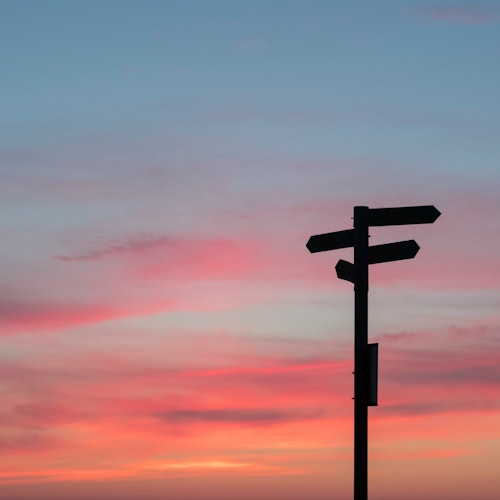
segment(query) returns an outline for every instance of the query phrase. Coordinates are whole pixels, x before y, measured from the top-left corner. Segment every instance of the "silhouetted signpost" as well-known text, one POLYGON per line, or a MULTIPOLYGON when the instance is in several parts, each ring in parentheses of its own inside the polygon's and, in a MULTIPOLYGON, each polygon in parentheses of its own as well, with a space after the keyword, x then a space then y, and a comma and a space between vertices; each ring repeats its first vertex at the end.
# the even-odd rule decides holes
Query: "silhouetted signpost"
POLYGON ((418 243, 412 240, 373 246, 368 245, 369 236, 368 231, 370 226, 402 225, 432 223, 439 217, 440 213, 433 205, 423 206, 370 209, 365 206, 354 206, 354 228, 347 230, 311 236, 306 245, 309 251, 313 253, 350 247, 354 247, 354 264, 341 259, 336 266, 337 277, 354 283, 355 300, 354 327, 354 345, 355 349, 354 366, 354 500, 367 500, 368 488, 368 406, 377 406, 378 343, 368 344, 368 265, 372 264, 414 258, 419 249, 418 243))

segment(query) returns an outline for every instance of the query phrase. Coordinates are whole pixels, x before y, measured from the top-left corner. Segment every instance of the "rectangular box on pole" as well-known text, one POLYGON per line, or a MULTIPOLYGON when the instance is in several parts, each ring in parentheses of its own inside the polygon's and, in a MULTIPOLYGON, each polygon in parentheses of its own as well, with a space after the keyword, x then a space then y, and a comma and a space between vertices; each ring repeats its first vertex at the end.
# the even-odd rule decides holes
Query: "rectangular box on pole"
POLYGON ((378 343, 372 343, 368 345, 368 371, 369 377, 368 390, 368 406, 378 406, 378 343))

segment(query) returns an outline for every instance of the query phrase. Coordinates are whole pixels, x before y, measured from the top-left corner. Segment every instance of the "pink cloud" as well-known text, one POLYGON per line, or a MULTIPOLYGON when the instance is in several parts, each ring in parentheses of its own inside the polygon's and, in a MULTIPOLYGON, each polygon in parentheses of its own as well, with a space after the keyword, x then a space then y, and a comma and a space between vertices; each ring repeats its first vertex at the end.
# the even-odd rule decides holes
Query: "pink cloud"
MULTIPOLYGON (((229 420, 233 417, 235 422, 298 419, 348 414, 351 408, 352 376, 352 359, 336 360, 318 357, 307 360, 255 356, 245 359, 235 353, 239 366, 230 365, 230 358, 223 356, 218 359, 219 366, 191 368, 179 366, 175 359, 176 346, 170 340, 162 349, 159 344, 152 346, 153 351, 171 350, 162 364, 158 358, 134 357, 130 352, 74 354, 47 369, 40 362, 28 368, 12 364, 2 367, 2 379, 30 389, 27 400, 12 401, 12 408, 19 423, 37 421, 40 425, 52 418, 53 423, 83 419, 101 419, 119 415, 127 420, 156 419, 169 420, 177 426, 180 422, 216 425, 218 421, 229 420), (77 412, 68 412, 68 398, 76 394, 84 403, 77 412), (32 398, 43 388, 45 401, 32 398)), ((393 336, 391 343, 384 337, 380 338, 380 374, 381 414, 434 414, 463 411, 468 404, 477 411, 497 411, 495 391, 500 378, 497 360, 499 354, 492 335, 470 346, 467 338, 459 340, 446 333, 416 335, 393 336)), ((244 352, 249 348, 246 343, 239 346, 244 352)))
POLYGON ((340 369, 336 362, 327 361, 259 358, 247 361, 247 366, 231 366, 225 359, 220 368, 183 369, 168 362, 177 348, 166 336, 164 348, 166 355, 163 364, 138 357, 118 346, 112 353, 70 352, 63 358, 39 355, 21 367, 18 361, 2 365, 1 373, 3 387, 15 387, 4 401, 0 420, 3 427, 20 436, 18 444, 12 447, 9 464, 3 464, 3 473, 15 477, 17 471, 24 471, 24 476, 42 474, 75 479, 81 470, 87 470, 90 479, 93 472, 114 477, 112 470, 125 471, 135 477, 156 472, 153 462, 179 464, 179 468, 162 469, 166 475, 183 469, 182 464, 218 460, 250 463, 254 471, 275 467, 304 471, 304 465, 298 467, 296 452, 282 445, 278 451, 279 459, 260 450, 277 439, 286 440, 293 436, 294 448, 305 438, 309 448, 321 445, 322 431, 331 420, 331 410, 322 401, 322 395, 330 392, 324 376, 340 369), (22 437, 28 438, 36 427, 40 436, 59 435, 42 467, 36 446, 26 460, 26 450, 21 445, 22 437), (303 430, 306 422, 316 422, 313 429, 303 430), (59 463, 65 463, 64 471, 60 470, 59 463), (22 456, 23 463, 15 461, 22 456), (108 473, 102 466, 106 462, 108 473), (283 454, 290 454, 286 461, 283 454))
POLYGON ((75 302, 71 303, 63 300, 57 301, 28 301, 8 299, 0 302, 0 326, 2 330, 2 335, 35 331, 51 331, 64 329, 126 317, 150 313, 154 311, 167 310, 175 308, 174 303, 170 301, 158 301, 154 304, 145 305, 141 304, 133 306, 125 304, 120 305, 110 305, 88 304, 75 302))
POLYGON ((497 362, 500 352, 496 339, 498 332, 498 325, 490 329, 490 334, 476 338, 474 342, 469 341, 477 327, 472 327, 468 336, 463 333, 458 338, 453 330, 422 334, 419 342, 418 335, 381 336, 379 347, 380 358, 379 363, 379 394, 380 408, 376 411, 380 419, 398 415, 410 418, 452 413, 457 415, 474 412, 481 414, 500 411, 497 394, 497 388, 500 381, 500 369, 497 362), (393 342, 387 343, 388 338, 393 342))
POLYGON ((104 321, 116 316, 119 313, 107 307, 99 306, 69 306, 64 304, 44 303, 33 303, 17 301, 4 301, 0 305, 0 323, 4 334, 13 333, 21 331, 41 330, 48 329, 60 329, 95 322, 104 321))
POLYGON ((132 274, 137 274, 145 278, 158 277, 164 277, 206 280, 218 278, 227 279, 234 279, 246 275, 263 263, 259 260, 260 246, 251 241, 222 238, 197 238, 193 237, 173 238, 162 236, 155 237, 141 237, 125 239, 120 242, 114 242, 97 249, 71 255, 62 255, 55 258, 61 261, 71 263, 91 261, 121 259, 125 261, 132 274))
POLYGON ((274 360, 257 359, 246 367, 183 369, 169 363, 172 353, 162 365, 155 361, 126 359, 123 354, 114 355, 90 353, 84 354, 68 354, 65 359, 50 360, 50 367, 39 359, 24 366, 12 362, 3 366, 1 372, 3 382, 16 388, 4 402, 4 408, 0 420, 2 424, 28 430, 35 426, 40 429, 56 428, 60 426, 108 426, 107 422, 115 421, 115 427, 142 429, 143 423, 158 431, 166 425, 176 430, 194 426, 199 432, 231 422, 238 426, 275 425, 323 418, 332 411, 327 409, 322 401, 332 390, 331 374, 346 372, 344 379, 349 380, 349 369, 343 362, 274 360))
POLYGON ((10 456, 15 455, 24 455, 31 456, 46 455, 51 453, 60 449, 61 441, 39 433, 33 430, 17 436, 12 436, 0 437, 0 446, 3 451, 10 456))
MULTIPOLYGON (((10 443, 9 463, 2 463, 4 474, 43 474, 74 479, 85 473, 88 478, 126 474, 132 477, 158 473, 159 467, 166 474, 195 472, 206 462, 248 463, 248 470, 260 475, 276 467, 299 473, 321 470, 333 461, 348 461, 352 443, 352 349, 347 357, 344 343, 317 341, 306 357, 301 343, 285 352, 268 340, 207 332, 202 336, 183 331, 180 335, 138 333, 133 349, 116 338, 116 346, 98 350, 94 342, 76 344, 61 357, 54 354, 54 342, 34 348, 31 355, 4 362, 0 370, 4 398, 0 421, 14 438, 10 443), (40 439, 31 450, 26 446, 35 429, 40 439), (183 344, 176 340, 195 335, 183 344), (192 357, 184 357, 191 344, 192 357), (40 462, 40 453, 44 453, 43 468, 40 462)), ((473 422, 496 418, 500 409, 497 403, 498 369, 497 327, 493 323, 486 329, 481 324, 435 332, 409 332, 380 337, 380 406, 370 410, 371 440, 375 448, 382 446, 381 458, 411 458, 424 461, 431 457, 442 457, 444 438, 448 457, 474 453, 474 446, 461 444, 463 419, 473 422), (458 424, 442 429, 451 414, 458 424), (478 328, 483 333, 479 342, 470 343, 478 328), (418 443, 423 438, 430 444, 423 449, 418 443)), ((480 429, 469 428, 469 438, 482 434, 486 424, 480 429)), ((14 336, 9 341, 19 348, 24 344, 14 336)))
POLYGON ((159 413, 158 417, 168 422, 179 423, 204 423, 227 424, 237 423, 255 426, 258 425, 280 424, 290 420, 313 420, 321 417, 324 412, 317 409, 297 408, 291 409, 264 409, 226 408, 216 409, 186 409, 172 410, 159 413))
MULTIPOLYGON (((271 225, 258 225, 262 214, 246 222, 228 222, 228 237, 212 234, 197 236, 133 235, 81 250, 61 254, 52 265, 49 280, 45 270, 30 280, 28 293, 19 290, 13 295, 7 291, 0 306, 0 322, 4 334, 38 330, 52 330, 163 311, 228 309, 272 300, 280 293, 303 293, 308 291, 329 289, 344 290, 352 285, 336 279, 334 267, 339 258, 352 259, 352 249, 311 255, 304 246, 310 234, 350 228, 353 207, 344 204, 318 200, 313 203, 284 206, 269 215, 273 220, 271 225), (291 218, 298 223, 296 228, 283 222, 291 218), (219 283, 207 293, 207 281, 219 283), (263 287, 257 294, 254 287, 262 283, 263 287), (332 212, 336 217, 334 224, 330 220, 332 212), (243 227, 236 230, 231 224, 243 227)), ((494 196, 457 193, 455 197, 445 197, 439 205, 443 215, 431 226, 413 226, 393 228, 373 228, 371 241, 375 244, 413 238, 420 244, 421 249, 414 260, 375 265, 370 267, 370 285, 392 287, 404 285, 412 288, 446 290, 495 289, 500 278, 497 270, 497 229, 495 225, 498 202, 494 196)))
MULTIPOLYGON (((304 245, 311 234, 346 229, 352 226, 352 205, 345 203, 319 199, 314 202, 285 203, 272 208, 259 206, 252 214, 229 213, 220 221, 225 227, 200 235, 171 235, 159 234, 122 236, 96 246, 62 253, 56 258, 62 266, 56 271, 65 277, 69 271, 77 275, 84 273, 90 283, 94 274, 99 282, 105 281, 112 289, 107 295, 108 300, 117 292, 122 302, 125 283, 131 294, 139 287, 144 294, 159 283, 176 282, 176 296, 170 298, 184 302, 180 289, 199 283, 213 280, 239 283, 238 292, 244 291, 248 283, 270 283, 277 289, 286 286, 288 290, 308 290, 330 287, 333 281, 337 288, 348 285, 337 281, 334 266, 339 258, 352 260, 352 249, 321 254, 310 255, 304 245), (292 217, 294 226, 288 223, 292 217)), ((417 288, 448 289, 476 289, 496 287, 499 277, 496 272, 495 231, 488 222, 500 208, 494 195, 458 192, 444 197, 436 204, 443 214, 433 225, 372 228, 372 245, 407 239, 415 239, 421 248, 414 260, 375 265, 370 268, 372 285, 391 287, 405 285, 417 288), (493 241, 488 245, 478 245, 487 238, 493 241)), ((397 206, 398 199, 382 204, 370 199, 370 206, 397 206)), ((418 193, 410 193, 411 200, 405 200, 405 206, 411 203, 418 193)))

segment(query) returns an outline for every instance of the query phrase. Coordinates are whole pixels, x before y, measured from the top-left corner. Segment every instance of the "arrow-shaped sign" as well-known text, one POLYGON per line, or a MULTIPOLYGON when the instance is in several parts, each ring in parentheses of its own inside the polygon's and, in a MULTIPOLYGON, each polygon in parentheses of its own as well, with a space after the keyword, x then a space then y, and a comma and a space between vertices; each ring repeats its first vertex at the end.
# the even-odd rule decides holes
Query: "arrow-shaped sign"
POLYGON ((355 283, 355 268, 353 264, 347 261, 340 259, 335 267, 338 279, 341 279, 355 283))
POLYGON ((343 248, 354 246, 354 229, 340 231, 316 235, 311 236, 306 245, 306 246, 311 253, 333 250, 343 248))
POLYGON ((432 223, 442 214, 432 205, 425 206, 402 207, 390 208, 385 208, 369 209, 369 226, 403 225, 410 224, 415 224, 432 223))
MULTIPOLYGON (((408 259, 413 259, 419 250, 419 247, 415 240, 404 241, 374 246, 368 248, 368 263, 373 264, 392 261, 408 259)), ((335 267, 338 278, 355 283, 355 265, 347 261, 340 259, 335 267)))
POLYGON ((399 242, 373 246, 368 248, 368 260, 369 264, 379 263, 399 260, 410 259, 414 258, 420 248, 415 240, 408 240, 399 242))

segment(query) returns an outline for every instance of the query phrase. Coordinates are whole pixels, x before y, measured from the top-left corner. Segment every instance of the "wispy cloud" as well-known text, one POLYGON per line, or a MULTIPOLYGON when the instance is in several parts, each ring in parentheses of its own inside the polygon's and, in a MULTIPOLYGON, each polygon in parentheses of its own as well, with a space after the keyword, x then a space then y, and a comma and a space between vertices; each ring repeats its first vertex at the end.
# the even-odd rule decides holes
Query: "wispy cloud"
MULTIPOLYGON (((43 453, 47 455, 46 470, 57 476, 61 456, 69 464, 64 473, 69 480, 84 473, 91 477, 95 466, 92 458, 97 454, 114 470, 136 476, 166 464, 195 464, 192 469, 202 469, 205 461, 251 464, 253 469, 283 465, 283 453, 287 453, 289 466, 301 471, 306 470, 305 455, 315 452, 314 462, 322 461, 325 438, 348 447, 352 414, 352 359, 334 358, 327 353, 346 353, 343 343, 319 342, 306 357, 301 344, 285 353, 276 346, 269 350, 269 339, 228 335, 223 343, 220 333, 193 334, 183 331, 184 344, 178 342, 179 335, 154 335, 139 332, 125 343, 118 336, 116 348, 98 351, 90 338, 86 348, 77 343, 62 357, 54 356, 53 343, 28 350, 33 355, 3 363, 0 372, 5 397, 0 417, 0 424, 14 436, 1 442, 9 447, 11 464, 4 469, 14 477, 19 471, 36 475, 43 472, 35 460, 43 453), (224 352, 230 344, 231 356, 224 352), (133 350, 126 344, 133 340, 133 350)), ((499 379, 497 330, 495 324, 472 346, 469 340, 478 327, 473 324, 469 329, 462 327, 459 336, 453 328, 437 332, 406 332, 380 337, 379 407, 373 413, 373 424, 379 433, 375 440, 407 439, 412 447, 420 435, 408 437, 408 424, 423 417, 432 425, 445 415, 469 412, 472 420, 500 411, 496 391, 499 379)), ((461 429, 447 430, 448 439, 458 443, 461 429)), ((429 435, 427 428, 419 431, 431 442, 440 438, 438 431, 429 435)), ((12 345, 22 350, 23 343, 12 337, 12 345)), ((176 470, 176 466, 165 465, 165 469, 176 470)), ((455 452, 454 444, 447 452, 455 452)))
POLYGON ((438 6, 431 8, 423 9, 419 10, 420 14, 425 17, 433 20, 456 24, 473 25, 496 22, 500 22, 500 13, 485 7, 477 6, 438 6))
POLYGON ((8 454, 35 456, 38 455, 45 455, 49 452, 56 451, 62 444, 60 440, 45 435, 35 430, 19 435, 4 436, 0 437, 0 447, 8 454))
POLYGON ((119 314, 117 311, 105 306, 95 305, 72 305, 57 303, 3 300, 0 303, 0 324, 2 327, 3 334, 11 333, 24 330, 25 331, 49 329, 56 329, 80 325, 93 322, 97 322, 109 319, 119 314))
POLYGON ((198 280, 202 281, 208 279, 231 279, 240 278, 267 267, 262 245, 249 239, 216 237, 169 237, 163 236, 143 237, 139 236, 112 242, 96 249, 70 254, 55 256, 57 260, 68 263, 122 260, 126 262, 130 275, 140 276, 148 279, 160 277, 164 278, 198 280))
POLYGON ((101 248, 71 255, 62 255, 54 257, 58 260, 65 262, 92 261, 108 258, 139 254, 155 249, 170 246, 175 246, 177 242, 167 237, 160 236, 158 237, 143 237, 126 239, 120 242, 112 242, 101 248))
POLYGON ((52 331, 75 327, 88 324, 97 323, 113 319, 133 316, 161 310, 170 310, 176 308, 175 301, 163 300, 148 304, 104 304, 62 300, 58 301, 9 299, 1 299, 0 304, 0 324, 2 336, 18 333, 23 333, 35 331, 52 331))
POLYGON ((234 423, 259 424, 275 424, 293 420, 308 420, 317 418, 323 415, 325 411, 310 409, 302 409, 282 410, 266 408, 252 408, 248 409, 242 408, 223 408, 221 409, 186 409, 176 410, 160 413, 159 417, 169 422, 186 424, 196 422, 223 423, 227 424, 234 423))

